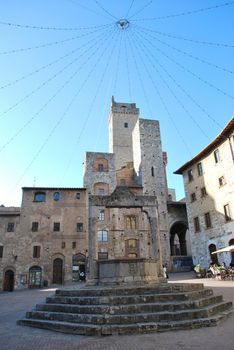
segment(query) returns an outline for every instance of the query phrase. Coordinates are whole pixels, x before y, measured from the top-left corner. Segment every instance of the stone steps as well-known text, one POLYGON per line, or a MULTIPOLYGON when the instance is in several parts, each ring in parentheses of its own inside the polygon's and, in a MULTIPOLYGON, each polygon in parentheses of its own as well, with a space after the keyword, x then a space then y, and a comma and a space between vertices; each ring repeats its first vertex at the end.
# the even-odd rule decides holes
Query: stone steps
POLYGON ((85 297, 69 296, 65 295, 65 296, 56 295, 52 297, 47 297, 45 302, 52 304, 72 304, 87 305, 108 304, 110 305, 129 304, 154 302, 173 301, 195 300, 199 298, 209 296, 213 294, 213 291, 208 289, 204 289, 199 291, 191 291, 186 293, 182 292, 176 294, 168 293, 154 294, 132 295, 127 295, 123 297, 121 296, 105 296, 85 297))
POLYGON ((130 333, 143 333, 161 331, 165 331, 173 329, 185 329, 215 325, 232 311, 232 303, 223 301, 222 296, 213 296, 213 290, 204 288, 203 284, 167 284, 163 284, 154 286, 102 288, 88 288, 68 290, 57 290, 55 296, 47 298, 46 303, 37 305, 35 310, 27 312, 25 319, 18 321, 18 324, 54 330, 68 333, 92 335, 125 334, 130 333))

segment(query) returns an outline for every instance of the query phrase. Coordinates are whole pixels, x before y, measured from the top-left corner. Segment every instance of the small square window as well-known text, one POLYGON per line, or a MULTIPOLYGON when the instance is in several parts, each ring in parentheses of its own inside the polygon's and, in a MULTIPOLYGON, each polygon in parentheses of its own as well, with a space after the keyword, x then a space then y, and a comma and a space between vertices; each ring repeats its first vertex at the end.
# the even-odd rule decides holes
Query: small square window
POLYGON ((221 187, 225 185, 226 184, 224 176, 223 176, 219 178, 219 186, 221 187))
POLYGON ((227 205, 224 205, 224 213, 226 222, 229 221, 231 221, 232 220, 230 210, 229 204, 225 204, 227 205))
POLYGON ((192 193, 191 196, 191 202, 197 201, 196 200, 196 193, 192 193))
POLYGON ((189 171, 188 169, 188 176, 189 182, 193 181, 194 177, 193 176, 193 172, 191 168, 189 171))
POLYGON ((54 222, 53 231, 57 232, 60 231, 60 223, 58 222, 54 222))
POLYGON ((40 246, 33 246, 33 258, 39 258, 40 256, 40 246))
POLYGON ((83 232, 83 223, 77 223, 77 232, 83 232))
POLYGON ((194 220, 194 224, 195 232, 199 232, 200 230, 200 224, 199 217, 195 217, 194 220))
POLYGON ((214 151, 214 155, 215 163, 216 163, 220 162, 220 154, 218 149, 214 151))
POLYGON ((15 224, 13 223, 8 223, 7 226, 7 232, 14 232, 15 224))
POLYGON ((76 195, 76 199, 78 199, 79 201, 80 197, 80 192, 77 192, 76 195))
POLYGON ((72 242, 72 249, 76 249, 76 242, 72 242))
POLYGON ((201 176, 203 173, 202 163, 200 161, 197 165, 198 176, 201 176))
POLYGON ((124 125, 125 128, 128 128, 128 122, 125 122, 124 125))
POLYGON ((210 228, 211 226, 211 222, 210 213, 208 212, 209 213, 205 213, 205 220, 206 228, 210 228))
POLYGON ((54 201, 59 201, 60 199, 60 193, 58 192, 54 192, 53 197, 54 201))
POLYGON ((32 222, 32 232, 37 232, 38 231, 39 223, 37 222, 32 222))
POLYGON ((204 197, 207 195, 206 189, 207 188, 203 187, 201 189, 201 196, 204 197))

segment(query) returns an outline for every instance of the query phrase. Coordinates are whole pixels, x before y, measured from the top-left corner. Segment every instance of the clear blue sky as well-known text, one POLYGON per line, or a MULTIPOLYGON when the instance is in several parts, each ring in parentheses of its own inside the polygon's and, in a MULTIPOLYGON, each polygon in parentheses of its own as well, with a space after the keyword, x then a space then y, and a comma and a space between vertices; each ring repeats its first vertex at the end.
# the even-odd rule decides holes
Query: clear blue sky
POLYGON ((168 153, 168 185, 177 189, 177 199, 183 197, 182 178, 172 173, 208 144, 221 130, 234 114, 234 92, 233 87, 234 63, 234 2, 221 0, 98 0, 44 0, 38 1, 20 0, 0 0, 0 126, 1 130, 0 147, 0 205, 21 205, 21 186, 82 187, 82 164, 84 151, 108 151, 108 131, 107 124, 111 95, 119 102, 135 102, 140 109, 141 117, 160 120, 163 149, 168 153), (121 30, 115 25, 119 19, 129 19, 129 29, 121 30))

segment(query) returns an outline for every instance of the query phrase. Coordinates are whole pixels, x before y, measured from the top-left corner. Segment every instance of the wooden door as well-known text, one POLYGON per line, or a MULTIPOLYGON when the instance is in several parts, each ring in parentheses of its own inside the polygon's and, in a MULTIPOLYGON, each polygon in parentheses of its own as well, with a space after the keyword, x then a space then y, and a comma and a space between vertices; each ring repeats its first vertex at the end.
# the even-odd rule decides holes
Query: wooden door
POLYGON ((14 272, 12 270, 8 270, 5 272, 4 281, 4 286, 3 290, 6 291, 13 291, 14 287, 14 272))
POLYGON ((58 284, 62 284, 63 280, 63 263, 62 259, 58 258, 53 261, 53 283, 58 284))

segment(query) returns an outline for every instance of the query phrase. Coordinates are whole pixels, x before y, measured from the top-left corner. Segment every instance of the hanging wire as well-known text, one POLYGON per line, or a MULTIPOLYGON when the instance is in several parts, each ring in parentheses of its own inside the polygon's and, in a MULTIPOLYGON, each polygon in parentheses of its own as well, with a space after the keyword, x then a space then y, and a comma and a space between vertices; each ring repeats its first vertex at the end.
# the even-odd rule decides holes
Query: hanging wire
POLYGON ((76 154, 77 148, 77 146, 84 132, 89 120, 96 100, 102 84, 104 80, 105 76, 110 65, 111 59, 112 56, 113 58, 114 49, 115 51, 116 47, 113 40, 112 48, 107 58, 106 64, 103 66, 105 67, 103 71, 100 79, 94 96, 88 110, 87 116, 84 122, 80 132, 76 140, 75 147, 74 145, 73 151, 69 160, 66 167, 61 179, 61 184, 62 184, 67 173, 70 167, 75 154, 76 154))
POLYGON ((214 42, 204 41, 193 39, 188 38, 181 36, 177 36, 173 34, 169 33, 167 33, 151 29, 136 25, 135 26, 137 27, 142 30, 143 30, 159 34, 160 35, 176 39, 190 42, 198 44, 214 46, 230 48, 234 48, 234 45, 223 43, 218 43, 214 42))
POLYGON ((54 27, 44 26, 40 26, 25 24, 14 23, 10 22, 0 21, 0 25, 8 26, 13 27, 25 29, 47 30, 58 31, 69 31, 84 30, 100 28, 103 28, 110 25, 110 23, 105 24, 101 25, 92 26, 84 27, 54 27))
POLYGON ((82 38, 96 32, 96 31, 103 30, 103 28, 92 31, 88 33, 85 33, 81 35, 64 39, 60 41, 55 41, 39 45, 23 48, 9 50, 5 51, 1 51, 0 54, 1 55, 13 54, 16 53, 28 51, 36 49, 44 48, 61 44, 82 38))
POLYGON ((50 82, 52 81, 58 76, 63 73, 63 72, 77 61, 77 58, 74 59, 64 66, 58 71, 49 78, 44 81, 43 83, 39 84, 36 88, 32 90, 22 98, 20 99, 15 103, 9 107, 1 113, 0 112, 0 117, 2 117, 25 101, 26 100, 40 90, 50 82))
POLYGON ((96 0, 94 0, 94 1, 99 8, 100 8, 107 14, 111 17, 117 20, 119 19, 117 17, 113 15, 108 11, 96 0))
POLYGON ((210 141, 211 141, 210 137, 207 134, 201 127, 193 116, 185 106, 184 104, 178 97, 171 88, 170 86, 155 66, 154 62, 156 62, 166 74, 170 77, 170 75, 168 72, 156 57, 151 52, 141 40, 139 36, 138 34, 137 36, 137 40, 134 41, 140 45, 140 51, 144 54, 146 58, 148 58, 150 64, 154 69, 157 73, 165 85, 177 102, 182 108, 184 111, 190 118, 197 127, 206 138, 210 141), (148 53, 146 51, 147 49, 148 53))
MULTIPOLYGON (((218 123, 198 102, 183 88, 181 84, 179 84, 173 76, 166 70, 164 66, 161 66, 164 68, 162 68, 175 84, 198 108, 213 122, 220 128, 220 127, 222 128, 221 124, 218 123)), ((146 38, 140 34, 138 33, 139 35, 153 47, 155 46, 146 38)))
POLYGON ((234 74, 234 72, 228 69, 218 65, 205 60, 199 57, 193 55, 187 52, 177 48, 172 45, 168 44, 167 42, 163 41, 152 35, 148 33, 146 34, 150 37, 151 37, 159 42, 164 45, 180 53, 184 54, 184 55, 189 57, 202 63, 210 66, 228 73, 233 74, 234 74))
POLYGON ((142 77, 142 75, 134 53, 133 46, 132 42, 129 39, 129 46, 131 50, 132 54, 132 55, 136 69, 137 75, 139 79, 142 90, 148 109, 150 115, 153 116, 152 109, 151 109, 149 101, 144 84, 142 77))
POLYGON ((129 13, 130 13, 131 10, 134 3, 134 0, 132 0, 127 12, 125 16, 125 18, 127 18, 129 13))
POLYGON ((105 47, 101 54, 95 62, 95 63, 92 67, 87 76, 84 80, 82 84, 75 94, 74 94, 72 98, 68 104, 65 110, 59 119, 50 131, 46 138, 32 159, 27 166, 25 170, 20 177, 15 185, 15 187, 17 187, 27 172, 38 157, 49 141, 51 137, 62 122, 68 113, 70 109, 76 100, 79 94, 91 76, 104 55, 109 46, 109 42, 114 39, 113 38, 117 30, 115 30, 112 36, 109 36, 109 40, 105 46, 105 47))
POLYGON ((141 8, 137 11, 131 16, 129 18, 130 20, 133 16, 134 17, 141 12, 153 2, 152 0, 151 0, 147 3, 141 8))
POLYGON ((204 8, 202 8, 195 10, 185 11, 180 13, 168 15, 155 17, 149 18, 136 19, 132 21, 145 21, 158 20, 167 19, 184 16, 196 14, 201 13, 212 10, 217 9, 221 7, 229 6, 234 4, 234 1, 230 1, 232 2, 227 2, 220 4, 204 8))
POLYGON ((128 51, 126 43, 126 36, 124 36, 124 45, 125 57, 126 67, 128 83, 128 88, 130 101, 132 101, 132 96, 131 81, 130 77, 129 62, 128 51))
POLYGON ((166 113, 174 126, 175 129, 180 138, 188 152, 191 157, 192 157, 192 154, 190 149, 188 145, 184 139, 177 126, 172 115, 169 110, 166 103, 161 94, 159 89, 155 83, 155 79, 152 78, 152 76, 149 71, 147 66, 144 61, 141 55, 140 51, 137 46, 134 46, 135 50, 136 50, 138 55, 140 59, 140 62, 143 63, 143 66, 159 98, 166 112, 166 113))
POLYGON ((185 67, 185 66, 178 62, 174 59, 172 58, 168 55, 162 50, 160 49, 156 46, 152 44, 155 48, 158 51, 169 60, 178 66, 185 71, 193 76, 197 79, 205 84, 211 88, 212 88, 217 91, 229 98, 234 99, 234 96, 230 95, 230 94, 223 90, 211 83, 201 77, 200 76, 189 69, 185 67))
POLYGON ((31 124, 33 120, 35 120, 43 111, 67 85, 71 82, 82 68, 90 61, 94 54, 98 52, 105 42, 105 41, 109 36, 110 32, 109 29, 106 33, 106 37, 102 35, 102 40, 100 40, 100 39, 95 42, 92 41, 92 46, 91 46, 80 55, 79 56, 76 60, 76 61, 82 57, 87 53, 92 50, 91 54, 87 57, 84 60, 76 70, 76 71, 72 73, 69 77, 44 104, 39 109, 36 113, 19 128, 5 143, 1 148, 0 146, 0 153, 22 132, 26 129, 25 128, 31 124))

